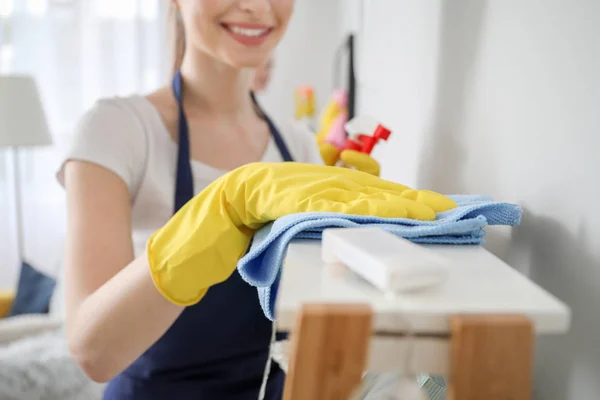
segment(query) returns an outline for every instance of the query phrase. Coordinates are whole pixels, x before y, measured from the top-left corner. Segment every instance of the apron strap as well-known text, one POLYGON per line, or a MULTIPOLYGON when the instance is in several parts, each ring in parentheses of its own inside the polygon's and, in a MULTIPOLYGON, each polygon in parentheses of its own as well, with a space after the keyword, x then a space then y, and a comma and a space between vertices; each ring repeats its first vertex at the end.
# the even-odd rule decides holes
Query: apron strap
MULTIPOLYGON (((174 209, 174 214, 189 201, 194 195, 193 177, 190 158, 189 130, 186 117, 183 106, 183 86, 180 70, 175 73, 172 83, 172 87, 173 93, 176 99, 179 111, 178 116, 178 149, 174 209)), ((257 109, 260 115, 267 123, 272 137, 284 161, 289 162, 294 161, 280 133, 272 121, 261 108, 256 99, 254 93, 251 93, 251 98, 257 109)))
POLYGON ((251 98, 257 109, 260 115, 267 123, 272 136, 280 153, 282 157, 285 162, 292 162, 294 161, 280 133, 272 121, 260 106, 253 92, 250 92, 251 98))
POLYGON ((188 129, 187 119, 185 115, 182 101, 183 97, 183 91, 181 75, 179 69, 175 74, 172 83, 173 92, 177 101, 179 111, 178 120, 178 151, 176 175, 174 210, 174 214, 190 200, 194 197, 194 192, 193 177, 190 160, 189 136, 188 129))

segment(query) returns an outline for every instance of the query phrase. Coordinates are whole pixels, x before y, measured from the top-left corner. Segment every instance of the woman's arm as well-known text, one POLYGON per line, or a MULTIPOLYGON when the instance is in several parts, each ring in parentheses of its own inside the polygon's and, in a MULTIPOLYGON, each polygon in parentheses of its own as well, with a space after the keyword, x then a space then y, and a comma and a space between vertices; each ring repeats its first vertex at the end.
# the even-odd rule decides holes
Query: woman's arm
POLYGON ((150 276, 146 255, 134 259, 131 235, 131 213, 127 186, 117 175, 102 167, 88 162, 70 161, 65 167, 65 184, 67 190, 68 216, 66 267, 66 297, 68 342, 71 353, 88 377, 97 382, 108 381, 127 367, 164 334, 184 309, 167 301, 156 289, 150 276))

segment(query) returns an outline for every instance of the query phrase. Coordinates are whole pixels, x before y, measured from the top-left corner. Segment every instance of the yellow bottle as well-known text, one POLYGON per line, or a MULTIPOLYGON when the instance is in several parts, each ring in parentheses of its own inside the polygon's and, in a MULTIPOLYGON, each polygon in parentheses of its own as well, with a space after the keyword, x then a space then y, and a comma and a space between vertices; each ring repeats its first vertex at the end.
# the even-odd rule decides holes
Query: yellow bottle
POLYGON ((315 121, 315 97, 313 88, 309 86, 301 86, 296 89, 294 98, 295 102, 295 119, 305 124, 311 132, 316 132, 315 121))

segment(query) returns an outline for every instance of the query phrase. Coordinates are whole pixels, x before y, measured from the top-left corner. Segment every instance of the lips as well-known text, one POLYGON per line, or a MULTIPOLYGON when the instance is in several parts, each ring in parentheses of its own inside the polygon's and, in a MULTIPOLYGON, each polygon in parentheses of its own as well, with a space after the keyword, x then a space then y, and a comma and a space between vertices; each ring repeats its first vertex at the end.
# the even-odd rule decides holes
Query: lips
POLYGON ((222 27, 226 30, 233 39, 242 44, 248 46, 258 46, 264 42, 273 29, 273 28, 265 25, 246 23, 221 23, 222 27))

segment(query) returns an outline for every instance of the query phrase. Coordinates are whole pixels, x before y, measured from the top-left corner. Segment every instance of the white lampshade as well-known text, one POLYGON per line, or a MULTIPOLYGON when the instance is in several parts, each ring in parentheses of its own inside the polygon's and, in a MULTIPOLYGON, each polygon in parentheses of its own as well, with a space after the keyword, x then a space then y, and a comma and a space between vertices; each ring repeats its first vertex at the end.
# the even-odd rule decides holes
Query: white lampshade
POLYGON ((0 147, 21 147, 42 146, 52 144, 52 140, 48 127, 46 118, 35 80, 31 76, 19 75, 0 76, 0 147))

